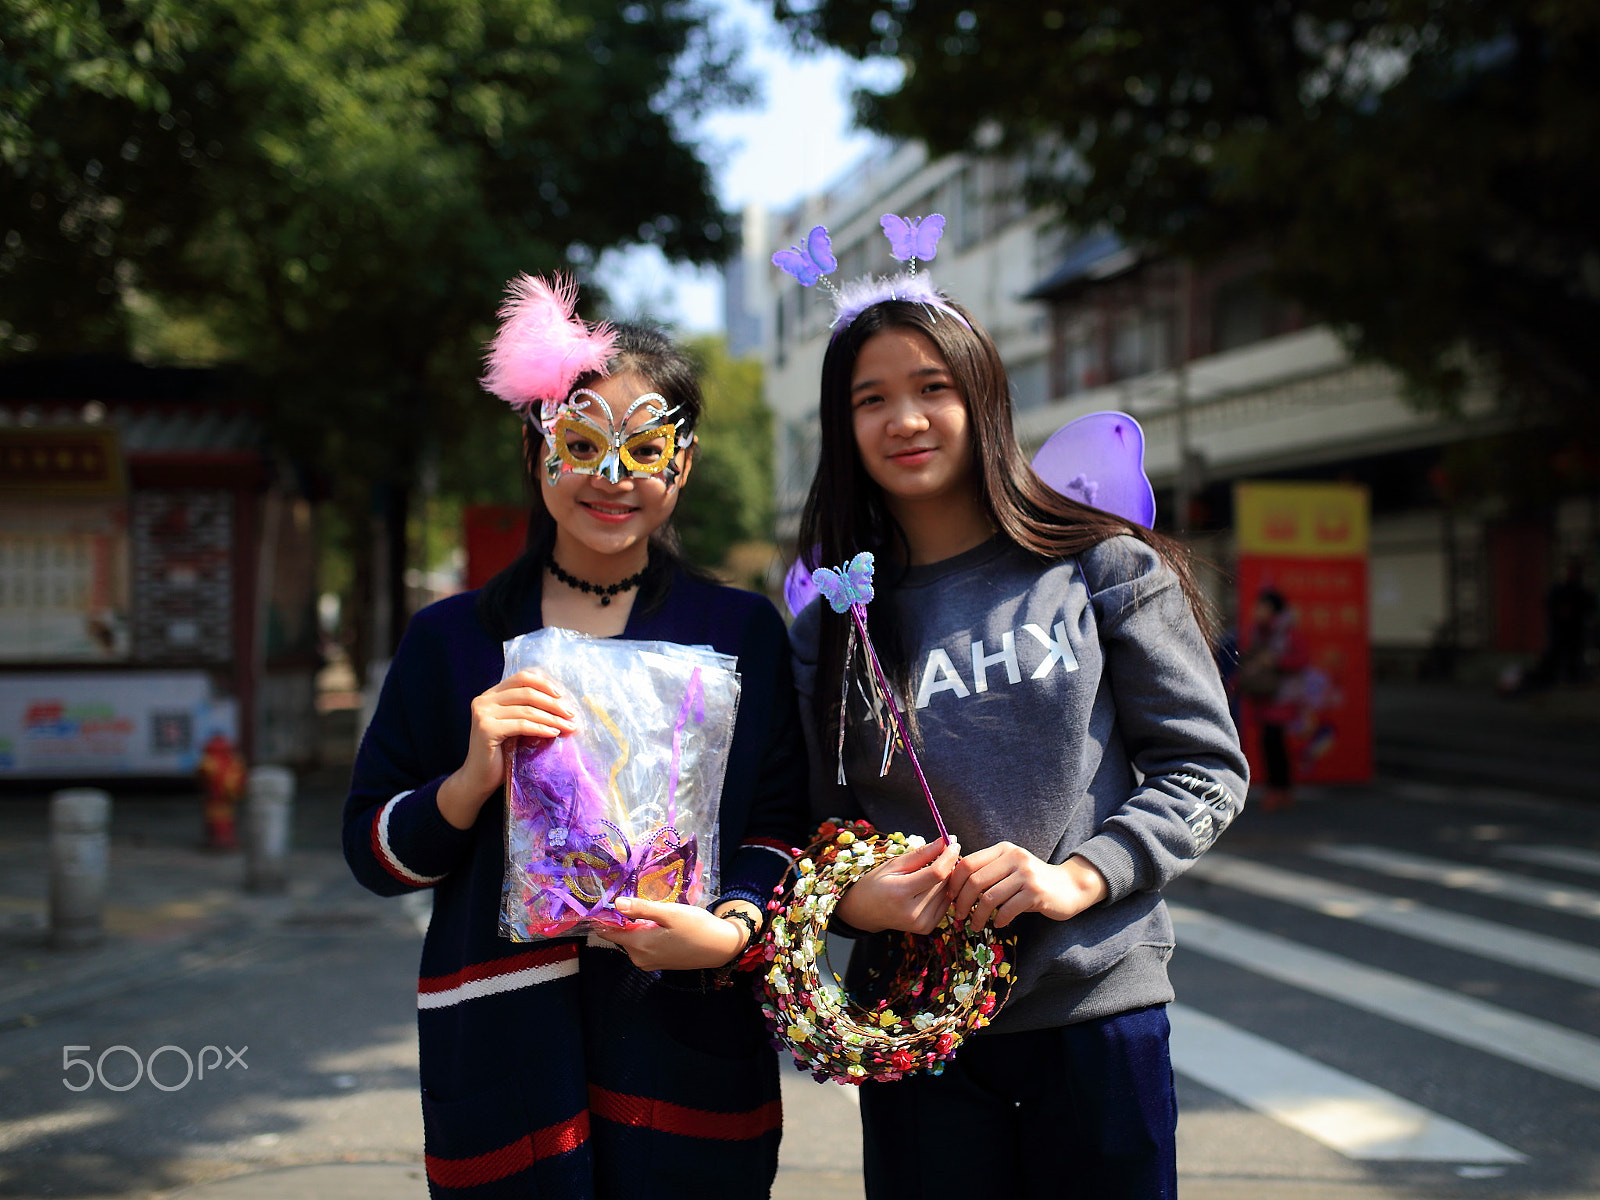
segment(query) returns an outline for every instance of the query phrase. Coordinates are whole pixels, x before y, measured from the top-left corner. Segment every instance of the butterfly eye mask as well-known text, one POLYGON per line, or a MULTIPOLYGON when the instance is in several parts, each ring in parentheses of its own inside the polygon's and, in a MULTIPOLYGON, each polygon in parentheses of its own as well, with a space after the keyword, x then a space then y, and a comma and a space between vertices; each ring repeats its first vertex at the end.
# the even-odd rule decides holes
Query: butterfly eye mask
POLYGON ((868 275, 838 288, 829 277, 839 267, 827 228, 821 224, 812 228, 802 242, 772 255, 772 263, 805 287, 820 285, 833 296, 836 312, 832 326, 835 336, 850 325, 860 313, 878 303, 895 300, 919 303, 968 324, 925 274, 917 274, 917 263, 934 260, 946 223, 944 216, 935 213, 921 218, 909 218, 884 213, 879 224, 889 241, 892 257, 909 265, 906 272, 891 278, 878 278, 868 275))
POLYGON ((565 474, 599 475, 616 484, 624 474, 637 479, 662 478, 670 488, 680 474, 673 460, 678 449, 693 443, 693 434, 682 432, 683 421, 670 419, 677 411, 657 392, 642 394, 629 405, 620 422, 616 422, 607 400, 591 389, 579 388, 558 405, 546 409, 541 423, 550 451, 545 463, 548 480, 552 486, 565 474), (629 430, 628 422, 643 407, 650 419, 638 428, 629 430), (605 415, 603 423, 590 414, 594 405, 605 415))

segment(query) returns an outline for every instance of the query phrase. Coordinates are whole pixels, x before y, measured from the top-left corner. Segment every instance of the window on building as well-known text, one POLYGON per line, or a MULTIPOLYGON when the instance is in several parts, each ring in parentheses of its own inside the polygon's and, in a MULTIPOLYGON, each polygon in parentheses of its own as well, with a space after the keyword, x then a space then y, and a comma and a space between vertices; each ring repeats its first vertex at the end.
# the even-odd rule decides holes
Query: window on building
POLYGON ((987 199, 981 181, 981 173, 977 164, 969 163, 961 172, 958 178, 961 200, 955 232, 956 249, 966 249, 982 239, 984 233, 987 199))
POLYGON ((840 281, 854 280, 869 272, 867 243, 866 239, 857 239, 837 255, 838 267, 837 276, 840 281))
POLYGON ((1275 310, 1280 306, 1262 285, 1260 275, 1248 275, 1219 287, 1211 304, 1211 350, 1217 354, 1269 338, 1275 333, 1275 310))
POLYGON ((1026 410, 1042 406, 1049 401, 1048 364, 1045 355, 1007 368, 1011 386, 1013 407, 1019 410, 1026 410))
POLYGON ((945 217, 946 225, 943 244, 947 247, 954 247, 959 241, 958 231, 962 223, 963 193, 961 181, 961 173, 957 172, 947 177, 940 186, 937 193, 936 211, 945 217))
POLYGON ((1027 165, 1025 157, 1018 155, 991 160, 991 184, 987 198, 990 217, 988 233, 997 232, 1014 221, 1026 216, 1029 210, 1025 192, 1027 165))
POLYGON ((1105 373, 1100 358, 1095 318, 1089 312, 1067 319, 1063 327, 1060 389, 1063 395, 1071 395, 1098 386, 1105 381, 1105 373))
POLYGON ((1110 350, 1112 379, 1125 379, 1165 369, 1171 358, 1172 313, 1168 308, 1136 308, 1121 311, 1113 318, 1110 350))

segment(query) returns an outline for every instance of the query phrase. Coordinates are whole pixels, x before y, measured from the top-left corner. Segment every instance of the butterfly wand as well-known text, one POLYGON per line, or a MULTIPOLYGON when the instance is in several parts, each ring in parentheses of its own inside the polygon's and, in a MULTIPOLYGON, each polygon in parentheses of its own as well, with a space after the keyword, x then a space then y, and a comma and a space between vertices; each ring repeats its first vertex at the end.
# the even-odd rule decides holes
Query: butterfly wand
MULTIPOLYGON (((897 738, 907 753, 940 836, 950 845, 950 839, 914 748, 902 714, 887 680, 867 631, 865 606, 876 596, 873 584, 874 556, 864 550, 839 569, 819 568, 813 572, 812 579, 818 590, 836 612, 842 615, 848 611, 853 621, 852 632, 863 645, 875 687, 887 706, 894 729, 891 737, 897 738)), ((845 712, 845 697, 841 698, 840 721, 841 783, 845 712)), ((847 698, 847 678, 851 653, 847 650, 842 684, 847 698)), ((888 761, 886 748, 885 771, 888 761)))

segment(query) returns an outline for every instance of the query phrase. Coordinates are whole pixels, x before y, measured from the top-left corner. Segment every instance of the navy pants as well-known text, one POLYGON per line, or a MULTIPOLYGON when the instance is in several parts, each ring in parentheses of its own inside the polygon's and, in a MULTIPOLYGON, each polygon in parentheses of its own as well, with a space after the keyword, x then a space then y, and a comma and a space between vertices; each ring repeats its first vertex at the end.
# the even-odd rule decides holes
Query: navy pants
POLYGON ((978 1200, 988 1196, 1037 1200, 1172 1200, 1176 1197, 1175 1133, 1176 1101, 1168 1046, 1169 1026, 1164 1006, 1154 1006, 1095 1021, 1021 1033, 978 1036, 965 1043, 940 1077, 924 1073, 892 1083, 868 1083, 860 1088, 867 1200, 978 1200))

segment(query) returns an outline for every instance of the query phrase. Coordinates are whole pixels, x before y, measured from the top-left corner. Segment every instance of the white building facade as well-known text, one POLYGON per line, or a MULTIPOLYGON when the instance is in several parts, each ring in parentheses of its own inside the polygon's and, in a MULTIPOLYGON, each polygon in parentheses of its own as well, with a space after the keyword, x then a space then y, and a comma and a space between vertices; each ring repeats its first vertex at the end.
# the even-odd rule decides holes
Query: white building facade
POLYGON ((833 305, 821 288, 804 289, 769 264, 772 251, 798 242, 817 223, 830 229, 841 281, 897 269, 878 224, 882 213, 945 215, 948 227, 931 271, 940 287, 976 314, 993 336, 1012 380, 1018 438, 1029 452, 1061 425, 1086 413, 1115 408, 1135 415, 1146 432, 1148 472, 1158 492, 1158 524, 1186 535, 1218 570, 1210 582, 1224 612, 1231 608, 1223 581, 1231 561, 1231 484, 1245 478, 1351 479, 1373 490, 1371 632, 1380 663, 1397 672, 1452 668, 1460 650, 1473 654, 1480 674, 1542 646, 1544 590, 1575 556, 1593 568, 1600 517, 1593 497, 1564 499, 1532 517, 1441 483, 1450 447, 1497 432, 1487 395, 1468 396, 1463 417, 1443 418, 1409 404, 1396 374, 1379 364, 1354 361, 1335 334, 1264 291, 1259 282, 1266 256, 1246 251, 1203 269, 1144 257, 1103 232, 1075 235, 1020 199, 1020 170, 1009 161, 956 155, 931 160, 919 144, 904 144, 852 171, 839 185, 780 214, 745 213, 742 256, 730 278, 730 333, 737 310, 746 350, 760 353, 775 420, 778 536, 791 547, 817 455, 817 389, 833 305))

